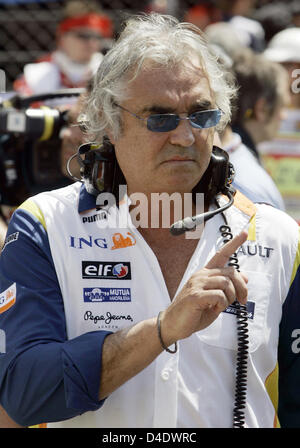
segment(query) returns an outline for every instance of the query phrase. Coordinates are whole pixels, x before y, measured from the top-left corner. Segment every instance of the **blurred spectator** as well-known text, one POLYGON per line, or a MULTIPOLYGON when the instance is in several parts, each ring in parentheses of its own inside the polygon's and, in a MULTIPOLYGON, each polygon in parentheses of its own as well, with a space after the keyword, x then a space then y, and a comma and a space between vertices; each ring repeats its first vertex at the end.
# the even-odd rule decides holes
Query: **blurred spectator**
POLYGON ((289 75, 293 106, 300 109, 300 102, 299 87, 298 89, 300 83, 296 80, 300 78, 300 28, 296 27, 292 27, 277 33, 271 40, 264 54, 267 59, 281 63, 286 69, 289 75))
POLYGON ((183 21, 192 23, 202 30, 212 23, 218 22, 222 20, 222 15, 220 9, 215 6, 212 1, 202 1, 201 4, 196 5, 191 7, 192 8, 187 9, 183 16, 183 21))
POLYGON ((233 17, 234 16, 246 16, 250 15, 255 6, 256 2, 256 0, 216 0, 215 3, 218 8, 220 8, 225 19, 229 19, 233 17))
POLYGON ((64 88, 81 87, 85 86, 86 82, 96 71, 103 57, 102 51, 109 40, 113 35, 113 27, 111 19, 106 15, 101 12, 97 5, 92 2, 72 1, 66 4, 62 20, 57 27, 56 40, 56 49, 52 52, 39 60, 35 63, 25 65, 23 75, 14 82, 14 89, 24 95, 29 95, 55 91, 64 88))
POLYGON ((274 35, 290 26, 292 22, 292 17, 291 8, 284 2, 279 2, 277 3, 271 3, 259 8, 254 12, 253 17, 256 20, 261 24, 264 30, 265 34, 265 40, 267 45, 274 35))
POLYGON ((162 14, 166 14, 170 15, 177 16, 178 12, 178 0, 151 0, 144 9, 146 13, 156 12, 162 14))
POLYGON ((291 4, 292 26, 300 27, 300 5, 299 0, 293 0, 291 4))
POLYGON ((288 79, 285 71, 277 62, 268 61, 264 56, 249 53, 240 55, 233 63, 233 69, 239 89, 236 105, 233 115, 232 126, 241 136, 243 141, 259 160, 259 155, 256 148, 256 144, 261 141, 271 140, 279 129, 283 107, 290 103, 290 96, 288 90, 288 79))
POLYGON ((272 141, 264 142, 259 145, 259 150, 264 158, 264 163, 270 171, 284 198, 287 212, 300 224, 300 190, 299 186, 300 172, 300 27, 291 27, 278 33, 273 37, 264 53, 265 57, 272 61, 279 62, 286 70, 288 74, 291 99, 291 105, 285 109, 283 118, 280 124, 280 128, 277 134, 272 141))
POLYGON ((236 172, 234 186, 255 202, 266 202, 280 209, 285 210, 284 202, 279 191, 271 177, 262 166, 261 159, 257 146, 259 142, 273 139, 279 127, 283 106, 289 99, 287 74, 279 64, 268 61, 262 56, 249 51, 242 54, 233 61, 232 70, 239 88, 233 112, 232 124, 220 136, 223 148, 228 151, 236 172))
POLYGON ((216 0, 216 6, 221 10, 223 18, 222 20, 230 23, 239 34, 239 41, 241 41, 245 47, 248 47, 252 49, 256 52, 262 52, 265 46, 265 39, 264 30, 261 24, 256 20, 249 17, 251 16, 255 7, 256 0, 216 0))
POLYGON ((233 99, 232 107, 233 113, 231 126, 227 126, 220 136, 221 141, 219 144, 228 152, 236 172, 234 186, 255 202, 267 202, 280 209, 285 210, 284 202, 273 180, 262 164, 260 155, 257 149, 258 142, 273 138, 277 131, 281 117, 282 103, 289 101, 288 82, 286 74, 279 64, 272 63, 242 44, 238 34, 228 22, 221 22, 208 26, 204 31, 212 49, 221 63, 226 67, 229 76, 234 76, 239 89, 237 98, 233 99))
POLYGON ((230 23, 226 22, 218 22, 210 25, 205 28, 205 34, 210 44, 217 45, 216 52, 218 47, 223 50, 221 57, 222 60, 227 55, 232 59, 234 59, 236 54, 239 54, 243 51, 247 51, 247 50, 242 39, 241 40, 238 32, 230 23))

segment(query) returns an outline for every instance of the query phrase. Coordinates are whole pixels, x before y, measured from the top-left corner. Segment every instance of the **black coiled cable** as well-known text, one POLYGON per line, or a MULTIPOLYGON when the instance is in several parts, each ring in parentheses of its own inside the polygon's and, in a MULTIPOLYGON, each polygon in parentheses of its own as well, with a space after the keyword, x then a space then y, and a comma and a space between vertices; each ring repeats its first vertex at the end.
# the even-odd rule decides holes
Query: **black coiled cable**
MULTIPOLYGON (((233 304, 236 310, 237 324, 237 356, 236 375, 235 396, 235 400, 233 414, 233 428, 243 428, 245 423, 245 416, 244 414, 246 405, 247 383, 247 373, 248 351, 249 346, 248 323, 248 317, 247 306, 240 304, 237 300, 233 304)), ((233 237, 230 226, 226 225, 222 225, 219 229, 223 238, 224 244, 231 240, 233 237)), ((239 273, 239 266, 237 254, 235 252, 229 259, 228 266, 234 266, 239 273)), ((226 223, 227 222, 226 218, 223 214, 226 223)))

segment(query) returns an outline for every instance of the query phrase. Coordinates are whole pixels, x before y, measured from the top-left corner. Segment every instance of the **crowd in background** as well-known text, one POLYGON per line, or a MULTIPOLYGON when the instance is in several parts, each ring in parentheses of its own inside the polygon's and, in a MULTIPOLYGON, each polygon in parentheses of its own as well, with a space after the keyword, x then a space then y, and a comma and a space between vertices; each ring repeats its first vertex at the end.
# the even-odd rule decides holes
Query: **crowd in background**
MULTIPOLYGON (((242 0, 198 1, 189 6, 178 0, 155 0, 145 3, 141 11, 177 15, 181 20, 193 23, 204 32, 214 52, 228 72, 228 76, 234 76, 240 88, 238 97, 232 99, 233 121, 219 137, 219 143, 228 151, 236 169, 236 186, 253 200, 272 203, 276 207, 284 209, 300 222, 300 188, 295 187, 300 176, 300 81, 300 34, 300 1, 266 1, 242 0), (290 190, 288 182, 292 183, 290 190)), ((106 11, 100 2, 85 1, 77 2, 66 2, 61 22, 57 25, 56 48, 41 59, 26 65, 13 85, 14 91, 23 96, 87 86, 101 61, 102 54, 108 50, 119 30, 113 10, 106 11)), ((84 94, 74 103, 65 105, 69 111, 68 119, 59 136, 61 143, 58 154, 62 176, 67 177, 66 162, 84 140, 84 136, 76 123, 81 114, 84 94)), ((5 189, 12 184, 18 189, 24 175, 24 166, 14 172, 15 167, 6 168, 2 163, 2 177, 7 178, 7 184, 2 184, 1 198, 2 218, 0 231, 3 240, 7 223, 14 208, 19 205, 19 199, 5 202, 5 189)), ((6 158, 4 141, 1 141, 1 157, 6 158)), ((28 188, 24 193, 24 201, 32 192, 28 188)), ((64 108, 64 105, 52 103, 52 107, 64 108)))
MULTIPOLYGON (((254 201, 267 202, 286 211, 300 223, 300 192, 296 182, 300 176, 300 1, 211 0, 195 1, 191 4, 178 0, 153 0, 140 3, 140 10, 131 10, 124 4, 124 15, 141 12, 155 12, 174 15, 181 20, 193 23, 203 31, 213 51, 228 72, 228 76, 234 76, 239 87, 239 94, 232 102, 232 123, 220 137, 219 143, 228 151, 236 169, 236 186, 254 201)), ((85 88, 92 78, 105 52, 109 50, 121 27, 120 10, 108 9, 102 1, 70 1, 65 2, 56 31, 54 48, 38 60, 25 65, 22 72, 13 83, 13 89, 16 94, 23 96, 42 94, 73 88, 85 88)), ((39 164, 34 162, 35 154, 31 155, 32 165, 24 167, 24 158, 18 149, 15 162, 15 144, 10 145, 4 141, 7 136, 1 136, 0 147, 0 168, 2 172, 1 197, 2 223, 4 230, 14 208, 20 204, 20 195, 11 195, 8 201, 5 189, 21 189, 25 170, 32 170, 29 180, 35 176, 34 170, 38 170, 39 164), (7 169, 7 158, 10 163, 7 169)), ((66 162, 84 140, 84 136, 76 123, 83 103, 81 94, 78 100, 51 102, 50 106, 69 110, 68 119, 58 135, 62 144, 57 145, 57 158, 60 162, 57 168, 67 183, 73 181, 66 171, 66 162)), ((21 199, 26 199, 33 191, 27 186, 21 199)), ((34 103, 33 107, 40 107, 42 103, 34 103)), ((38 157, 42 157, 43 151, 39 150, 38 157)), ((73 170, 79 175, 73 163, 73 170)))

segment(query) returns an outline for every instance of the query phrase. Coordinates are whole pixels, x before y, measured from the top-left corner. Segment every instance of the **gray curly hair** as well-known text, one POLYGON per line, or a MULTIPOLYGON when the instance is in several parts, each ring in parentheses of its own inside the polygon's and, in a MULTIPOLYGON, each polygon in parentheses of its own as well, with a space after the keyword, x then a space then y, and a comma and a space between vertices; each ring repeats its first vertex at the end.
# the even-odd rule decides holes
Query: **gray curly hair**
POLYGON ((223 113, 220 121, 216 128, 219 131, 223 129, 229 121, 231 116, 231 101, 237 91, 234 84, 229 82, 224 67, 218 61, 218 57, 210 50, 203 33, 195 26, 189 23, 181 23, 174 17, 152 13, 129 18, 121 34, 113 46, 104 57, 93 80, 93 86, 86 104, 85 116, 86 122, 86 130, 90 138, 94 141, 101 142, 108 129, 117 138, 121 130, 120 110, 115 104, 126 100, 126 89, 128 85, 139 73, 144 63, 150 61, 159 66, 170 67, 181 63, 192 53, 197 54, 201 64, 207 72, 211 88, 215 96, 216 105, 223 113))

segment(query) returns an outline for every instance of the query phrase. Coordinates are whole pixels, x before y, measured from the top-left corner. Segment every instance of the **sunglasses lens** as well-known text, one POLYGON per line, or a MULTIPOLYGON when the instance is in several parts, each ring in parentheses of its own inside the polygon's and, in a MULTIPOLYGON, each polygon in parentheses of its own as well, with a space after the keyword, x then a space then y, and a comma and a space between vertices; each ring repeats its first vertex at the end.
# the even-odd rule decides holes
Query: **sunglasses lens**
POLYGON ((221 117, 221 111, 216 109, 217 110, 201 111, 200 111, 190 115, 190 121, 192 126, 196 128, 208 128, 216 126, 219 122, 221 117))
POLYGON ((167 132, 172 130, 176 128, 178 124, 179 118, 177 115, 169 114, 153 114, 155 115, 150 115, 147 120, 147 126, 148 130, 156 132, 167 132))
MULTIPOLYGON (((148 130, 155 132, 168 132, 174 130, 178 125, 181 119, 178 115, 174 114, 153 114, 148 117, 147 122, 147 126, 148 130)), ((193 113, 189 116, 190 124, 195 128, 201 129, 213 127, 217 125, 220 120, 221 116, 221 111, 217 109, 213 110, 201 111, 193 113)))
POLYGON ((75 32, 77 33, 74 33, 76 37, 86 41, 93 40, 101 40, 101 36, 97 34, 93 33, 75 32))

